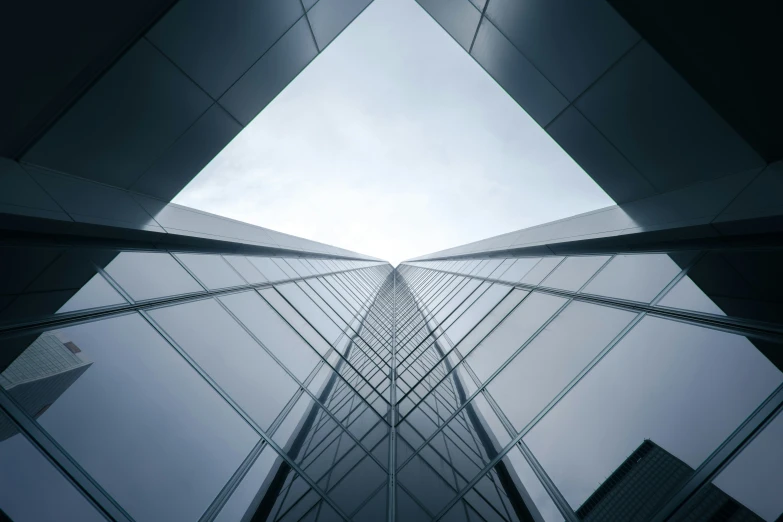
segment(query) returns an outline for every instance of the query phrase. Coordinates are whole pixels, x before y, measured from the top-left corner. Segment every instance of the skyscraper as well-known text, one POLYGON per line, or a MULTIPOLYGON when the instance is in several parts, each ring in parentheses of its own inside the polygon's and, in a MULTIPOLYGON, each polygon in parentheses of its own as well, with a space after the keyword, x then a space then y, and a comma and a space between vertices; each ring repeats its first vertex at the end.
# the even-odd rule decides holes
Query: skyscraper
MULTIPOLYGON (((6 390, 29 412, 36 417, 43 413, 82 374, 89 368, 90 363, 83 361, 78 355, 79 349, 74 343, 64 344, 52 334, 43 334, 24 351, 0 376, 0 385, 6 390)), ((0 424, 0 441, 5 440, 17 432, 12 423, 0 424)))
POLYGON ((776 521, 783 512, 783 374, 781 302, 780 96, 767 64, 777 62, 775 7, 715 6, 706 25, 704 9, 614 0, 533 1, 419 0, 420 5, 619 203, 613 207, 417 257, 394 267, 380 259, 168 203, 179 190, 370 3, 361 1, 229 2, 155 0, 115 5, 17 5, 8 37, 37 44, 2 46, 10 71, 0 105, 11 116, 0 134, 0 273, 0 517, 24 520, 450 520, 585 521, 614 500, 653 520, 704 520, 700 501, 731 498, 731 514, 776 521), (672 482, 664 489, 645 466, 656 453, 672 482), (18 391, 64 377, 44 393, 18 391))
MULTIPOLYGON (((649 519, 654 513, 639 503, 639 499, 646 500, 657 496, 663 500, 683 484, 693 472, 690 467, 650 440, 645 440, 585 502, 576 512, 579 520, 611 520, 624 521, 649 519)), ((762 520, 749 510, 735 501, 714 485, 710 485, 692 498, 676 519, 681 520, 725 520, 754 522, 762 520)))

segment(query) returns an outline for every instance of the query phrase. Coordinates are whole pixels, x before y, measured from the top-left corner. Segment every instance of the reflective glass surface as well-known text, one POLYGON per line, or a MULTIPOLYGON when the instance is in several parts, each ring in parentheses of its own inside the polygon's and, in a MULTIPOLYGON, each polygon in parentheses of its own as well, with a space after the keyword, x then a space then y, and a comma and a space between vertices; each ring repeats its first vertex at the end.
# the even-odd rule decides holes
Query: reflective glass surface
POLYGON ((783 481, 783 416, 779 412, 771 421, 750 443, 714 480, 713 484, 767 521, 778 520, 783 513, 783 498, 780 494, 780 486, 783 481))
POLYGON ((247 284, 232 267, 220 255, 196 254, 189 254, 181 253, 175 255, 208 289, 213 290, 229 287, 239 286, 247 284))
POLYGON ((557 267, 552 273, 541 282, 542 286, 572 291, 577 291, 602 267, 609 258, 608 256, 581 256, 577 257, 568 257, 561 263, 557 267))
POLYGON ((566 303, 565 299, 558 297, 535 292, 530 294, 498 327, 467 356, 466 362, 483 383, 518 349, 561 307, 566 303))
POLYGON ((191 520, 200 516, 259 438, 249 426, 139 314, 131 314, 43 333, 3 374, 3 388, 110 494, 137 520, 157 520, 163 515, 170 520, 191 520))
POLYGON ((264 276, 268 281, 278 281, 287 279, 290 277, 284 272, 283 272, 277 264, 273 262, 272 258, 252 256, 247 256, 247 258, 264 276))
POLYGON ((0 285, 9 320, 0 325, 0 514, 13 520, 102 519, 99 506, 124 509, 134 520, 386 520, 393 506, 396 520, 518 521, 713 520, 730 512, 736 521, 776 520, 783 510, 779 497, 783 388, 778 283, 771 277, 779 257, 775 250, 630 253, 570 256, 447 259, 388 264, 336 258, 247 256, 232 254, 35 247, 37 256, 9 254, 20 277, 0 285), (16 313, 40 291, 49 304, 33 313, 16 313))
POLYGON ((630 312, 578 302, 572 302, 510 362, 490 384, 488 390, 515 428, 521 430, 573 379, 606 347, 636 315, 630 312))
POLYGON ((637 255, 616 255, 583 290, 583 292, 622 299, 645 302, 650 302, 680 273, 681 269, 667 254, 641 254, 637 255))
POLYGON ((562 262, 563 258, 561 257, 547 257, 542 259, 521 278, 519 282, 524 284, 535 285, 539 284, 544 279, 562 262))
POLYGON ((0 409, 0 519, 21 522, 34 522, 61 519, 93 521, 101 521, 106 520, 55 466, 51 464, 19 430, 17 426, 0 409))
MULTIPOLYGON (((264 430, 269 427, 299 386, 215 300, 209 299, 151 310, 150 316, 215 382, 231 396, 244 411, 264 430)), ((238 308, 242 306, 253 306, 247 302, 257 296, 253 291, 223 297, 226 302, 238 308)))
POLYGON ((667 293, 659 303, 660 306, 689 310, 710 314, 719 315, 726 315, 720 307, 710 299, 704 291, 696 285, 691 278, 686 275, 667 293))
POLYGON ((122 252, 105 267, 106 272, 136 301, 140 301, 167 296, 205 291, 170 254, 147 252, 122 252))
MULTIPOLYGON (((646 316, 527 434, 524 439, 575 510, 646 440, 650 440, 695 470, 731 433, 783 380, 781 372, 766 360, 745 337, 646 316), (581 436, 564 440, 554 434, 577 429, 581 436)), ((639 502, 657 500, 650 494, 639 502)))
POLYGON ((496 278, 506 281, 514 283, 518 282, 523 277, 540 261, 540 258, 521 258, 514 260, 513 264, 503 273, 496 278))
POLYGON ((223 257, 240 275, 248 284, 259 284, 267 281, 266 277, 244 256, 231 256, 227 255, 223 257))
POLYGON ((96 274, 58 309, 56 313, 59 314, 91 309, 127 304, 127 302, 106 280, 102 275, 96 274))
POLYGON ((9 324, 39 319, 55 315, 123 305, 128 303, 98 272, 119 254, 115 250, 81 248, 0 246, 0 267, 4 276, 0 281, 0 322, 9 324))

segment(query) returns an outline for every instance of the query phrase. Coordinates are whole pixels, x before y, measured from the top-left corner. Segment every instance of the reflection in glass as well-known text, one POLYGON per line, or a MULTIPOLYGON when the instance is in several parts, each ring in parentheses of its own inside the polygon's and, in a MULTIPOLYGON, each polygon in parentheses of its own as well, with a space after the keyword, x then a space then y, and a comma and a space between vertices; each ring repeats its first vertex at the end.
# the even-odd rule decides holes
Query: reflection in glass
POLYGON ((176 253, 176 257, 209 289, 214 290, 229 287, 241 286, 246 284, 233 268, 220 255, 176 253))
POLYGON ((505 414, 516 429, 521 430, 595 357, 599 354, 620 331, 633 320, 635 314, 617 309, 576 302, 572 302, 541 332, 490 382, 488 389, 505 414))
POLYGON ((523 284, 533 285, 537 285, 549 275, 549 273, 559 265, 563 258, 561 257, 544 257, 534 267, 521 278, 519 282, 523 284))
POLYGON ((666 254, 642 254, 638 255, 616 255, 584 289, 583 292, 593 294, 634 301, 651 302, 669 282, 673 280, 681 271, 680 267, 666 254))
POLYGON ((101 521, 105 519, 78 491, 17 429, 11 420, 0 409, 0 520, 8 520, 16 522, 35 522, 51 520, 101 521))
MULTIPOLYGON (((646 316, 525 436, 525 441, 552 478, 573 508, 578 508, 647 438, 694 469, 781 383, 781 372, 765 359, 745 337, 646 316), (555 434, 577 432, 579 437, 560 437, 555 434)), ((656 502, 650 497, 644 504, 656 502)))
POLYGON ((723 316, 727 315, 686 275, 670 290, 666 294, 658 304, 661 306, 687 310, 723 316))
MULTIPOLYGON (((66 373, 70 382, 49 396, 36 384, 30 393, 36 397, 19 401, 31 416, 111 495, 137 520, 193 520, 199 517, 258 440, 258 436, 216 392, 137 313, 47 332, 43 341, 33 343, 28 356, 21 354, 26 379, 39 380, 50 378, 52 364, 66 373), (54 400, 42 412, 38 405, 54 400)), ((4 384, 12 395, 19 386, 9 385, 7 376, 4 384)), ((16 376, 23 370, 14 367, 16 376)))
POLYGON ((481 382, 484 382, 524 344, 567 300, 559 297, 533 292, 474 350, 466 359, 467 363, 479 378, 481 382))
POLYGON ((83 248, 51 248, 19 246, 0 246, 0 316, 0 322, 9 324, 36 320, 59 314, 110 307, 126 304, 125 300, 98 272, 98 267, 104 267, 116 257, 118 252, 114 250, 83 248))
POLYGON ((539 258, 519 258, 502 274, 497 278, 499 279, 513 283, 517 282, 529 272, 541 259, 539 258))
POLYGON ((248 284, 258 284, 266 282, 267 280, 261 272, 244 256, 232 256, 224 255, 223 257, 240 275, 248 284))
POLYGON ((205 291, 170 254, 164 253, 142 252, 122 252, 107 265, 105 270, 136 302, 155 298, 205 291))
POLYGON ((277 281, 289 279, 288 275, 280 269, 280 268, 272 259, 267 257, 247 256, 247 258, 265 277, 268 281, 277 281))
MULTIPOLYGON (((691 494, 673 520, 699 520, 729 515, 749 521, 774 520, 783 512, 779 494, 782 414, 766 423, 708 484, 688 482, 702 463, 718 466, 713 453, 783 381, 783 374, 769 361, 781 361, 771 326, 750 322, 758 337, 747 338, 731 333, 736 318, 775 318, 776 283, 766 290, 762 277, 775 269, 776 255, 694 252, 599 256, 446 260, 405 263, 397 269, 350 260, 291 259, 154 252, 92 253, 51 249, 46 262, 83 267, 65 291, 53 272, 25 279, 48 296, 59 291, 61 312, 100 308, 103 319, 82 323, 65 314, 58 330, 28 324, 0 339, 2 404, 18 404, 32 419, 0 419, 0 509, 15 520, 57 518, 48 509, 79 521, 101 517, 70 480, 32 444, 18 425, 33 421, 135 520, 385 520, 390 471, 395 473, 397 520, 552 520, 626 520, 651 518, 674 494, 691 494), (142 313, 109 309, 124 303, 121 294, 136 300, 177 297, 170 302, 135 305, 142 313), (530 292, 512 288, 519 281, 569 291, 584 290, 569 300, 542 288, 530 292), (705 327, 698 311, 725 314, 721 331, 705 327), (263 267, 279 280, 343 270, 351 271, 292 282, 268 282, 263 267), (396 462, 390 462, 390 423, 396 426, 396 462), (52 508, 29 501, 37 491, 53 501, 52 508), (508 284, 466 276, 470 273, 510 280, 508 284), (264 283, 261 289, 242 288, 247 283, 264 283), (210 298, 202 284, 220 295, 210 298)), ((29 297, 18 284, 7 282, 2 303, 29 297)))
MULTIPOLYGON (((645 440, 604 482, 576 511, 578 518, 585 521, 627 520, 631 519, 648 520, 654 518, 658 507, 676 492, 695 471, 685 463, 650 440, 645 440)), ((746 522, 762 522, 758 516, 711 484, 691 498, 683 509, 678 511, 675 520, 734 520, 746 522)))
POLYGON ((127 302, 100 274, 96 274, 58 309, 56 313, 60 314, 83 310, 127 304, 127 302))
MULTIPOLYGON (((221 388, 227 392, 248 415, 263 429, 268 428, 298 388, 296 383, 214 299, 206 299, 180 305, 155 309, 148 312, 155 321, 221 388)), ((257 295, 253 291, 224 296, 229 303, 257 295)))
POLYGON ((783 495, 781 495, 781 486, 783 482, 783 414, 779 413, 723 471, 714 479, 713 484, 767 521, 776 521, 783 513, 783 495))
POLYGON ((577 292, 605 263, 610 258, 607 256, 577 256, 575 257, 569 257, 559 264, 555 270, 540 283, 542 286, 577 292))

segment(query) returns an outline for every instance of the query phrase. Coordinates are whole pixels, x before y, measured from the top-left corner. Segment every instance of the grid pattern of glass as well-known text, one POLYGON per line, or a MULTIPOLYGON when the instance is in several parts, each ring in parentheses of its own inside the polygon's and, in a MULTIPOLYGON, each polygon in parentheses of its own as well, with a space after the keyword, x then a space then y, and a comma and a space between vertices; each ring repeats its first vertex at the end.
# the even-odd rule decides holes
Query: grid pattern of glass
MULTIPOLYGON (((98 519, 121 520, 428 521, 695 520, 708 516, 732 520, 777 520, 783 509, 775 484, 781 484, 783 375, 770 356, 780 346, 771 323, 753 323, 700 288, 698 273, 712 254, 703 252, 457 259, 405 263, 396 269, 385 263, 334 258, 268 257, 191 252, 70 250, 69 275, 78 264, 81 280, 49 305, 7 318, 0 339, 6 359, 0 371, 0 520, 98 519)), ((23 260, 52 253, 31 247, 18 247, 23 260)))
POLYGON ((402 482, 405 467, 429 464, 432 469, 454 469, 454 477, 436 500, 429 498, 435 518, 470 520, 476 511, 484 519, 527 520, 705 520, 778 520, 783 510, 777 491, 783 476, 767 462, 783 457, 783 444, 771 441, 783 415, 783 376, 779 368, 779 320, 752 325, 772 335, 749 335, 749 318, 757 319, 768 307, 755 306, 755 315, 723 298, 730 292, 705 291, 697 282, 707 266, 715 267, 715 258, 738 258, 738 253, 680 252, 614 255, 452 259, 404 263, 398 270, 423 312, 424 327, 416 355, 422 363, 417 382, 400 396, 401 436, 409 442, 408 454, 400 464, 402 482), (472 414, 479 418, 473 433, 488 426, 484 455, 457 453, 472 414), (528 513, 499 508, 515 504, 499 473, 508 470, 528 513), (495 506, 491 516, 485 504, 495 506))

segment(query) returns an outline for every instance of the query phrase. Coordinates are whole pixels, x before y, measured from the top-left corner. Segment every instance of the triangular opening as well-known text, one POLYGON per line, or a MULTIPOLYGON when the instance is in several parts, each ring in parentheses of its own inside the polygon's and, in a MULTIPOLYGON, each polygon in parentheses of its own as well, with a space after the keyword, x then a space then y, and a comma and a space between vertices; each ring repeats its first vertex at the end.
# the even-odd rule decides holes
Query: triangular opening
POLYGON ((396 263, 408 258, 608 206, 614 202, 496 82, 413 0, 376 0, 270 104, 177 196, 173 202, 258 225, 370 254, 396 263))

